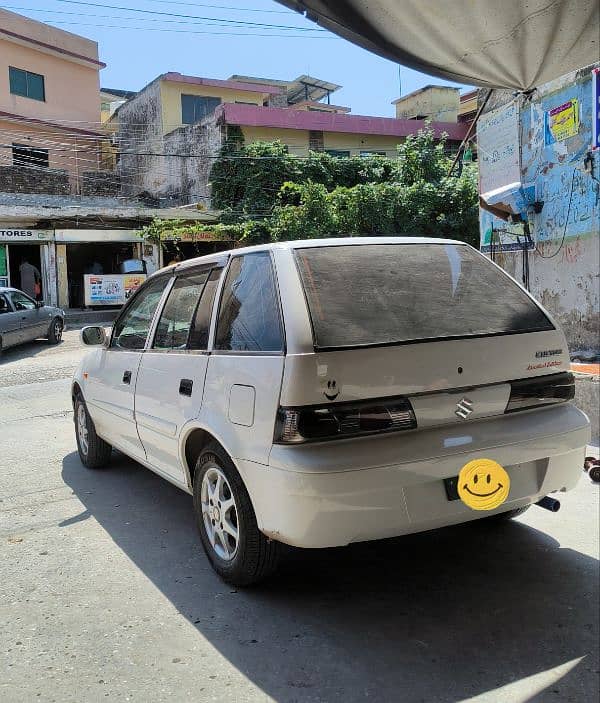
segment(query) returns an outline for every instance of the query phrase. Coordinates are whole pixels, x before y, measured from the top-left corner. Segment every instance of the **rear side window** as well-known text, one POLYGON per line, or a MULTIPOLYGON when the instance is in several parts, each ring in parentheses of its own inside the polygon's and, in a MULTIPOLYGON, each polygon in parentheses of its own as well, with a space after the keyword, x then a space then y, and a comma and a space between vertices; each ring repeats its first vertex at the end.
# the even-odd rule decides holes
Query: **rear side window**
POLYGON ((199 350, 207 350, 211 317, 217 285, 222 272, 222 268, 217 269, 213 269, 208 278, 203 291, 193 319, 188 342, 188 349, 199 350))
POLYGON ((283 351, 283 332, 278 298, 270 255, 266 251, 233 258, 229 267, 224 287, 220 306, 215 348, 221 350, 279 352, 283 351))
POLYGON ((315 347, 323 349, 402 343, 431 339, 484 336, 550 330, 554 328, 542 311, 514 282, 478 253, 465 245, 435 244, 371 244, 297 249, 295 255, 312 321, 315 347))
POLYGON ((183 275, 177 278, 170 292, 159 319, 154 339, 153 348, 162 350, 169 349, 185 349, 187 345, 192 322, 205 284, 208 278, 209 270, 205 272, 191 275, 183 275))

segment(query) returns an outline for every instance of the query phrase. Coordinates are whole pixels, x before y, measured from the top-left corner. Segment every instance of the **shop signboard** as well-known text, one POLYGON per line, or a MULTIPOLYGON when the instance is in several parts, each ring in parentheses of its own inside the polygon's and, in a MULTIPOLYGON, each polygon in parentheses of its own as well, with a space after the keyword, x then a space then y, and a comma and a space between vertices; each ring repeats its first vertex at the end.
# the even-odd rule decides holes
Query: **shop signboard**
POLYGON ((9 229, 0 229, 0 242, 26 242, 33 243, 37 241, 51 241, 53 238, 53 230, 36 230, 24 228, 23 229, 15 228, 9 229))
POLYGON ((146 274, 140 273, 135 274, 123 274, 101 275, 88 274, 84 275, 84 297, 86 306, 120 305, 124 304, 135 290, 143 283, 146 278, 146 274))

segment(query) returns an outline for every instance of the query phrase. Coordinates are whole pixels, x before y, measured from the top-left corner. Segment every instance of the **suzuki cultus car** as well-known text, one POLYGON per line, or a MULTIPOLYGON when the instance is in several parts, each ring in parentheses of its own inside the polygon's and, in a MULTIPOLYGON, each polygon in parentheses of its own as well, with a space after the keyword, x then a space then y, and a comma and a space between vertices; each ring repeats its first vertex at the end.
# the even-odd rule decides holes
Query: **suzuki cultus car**
POLYGON ((470 246, 449 240, 381 237, 290 242, 233 250, 180 263, 151 275, 122 310, 108 338, 100 327, 82 329, 83 343, 96 347, 81 361, 72 385, 77 444, 82 463, 93 469, 108 464, 113 446, 192 495, 203 547, 215 570, 227 581, 243 585, 259 581, 274 569, 283 544, 299 547, 328 547, 428 530, 488 516, 513 517, 537 501, 555 510, 559 503, 546 495, 576 486, 590 433, 588 418, 573 405, 574 387, 565 337, 548 313, 514 280, 470 246))

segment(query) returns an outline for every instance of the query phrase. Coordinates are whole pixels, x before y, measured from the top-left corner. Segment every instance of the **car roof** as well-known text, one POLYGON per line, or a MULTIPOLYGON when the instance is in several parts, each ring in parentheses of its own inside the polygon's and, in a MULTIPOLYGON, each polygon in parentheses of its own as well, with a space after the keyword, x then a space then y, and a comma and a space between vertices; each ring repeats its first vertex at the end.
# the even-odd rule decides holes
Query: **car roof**
POLYGON ((265 251, 285 249, 289 250, 303 248, 328 247, 355 245, 394 244, 412 245, 417 244, 451 244, 467 246, 464 242, 448 239, 424 237, 374 236, 376 237, 347 237, 316 239, 298 240, 263 244, 232 249, 186 260, 180 263, 161 269, 160 273, 164 273, 170 269, 181 270, 207 263, 226 261, 229 256, 265 251))
POLYGON ((0 286, 0 293, 15 292, 22 292, 17 289, 12 287, 6 287, 0 286))

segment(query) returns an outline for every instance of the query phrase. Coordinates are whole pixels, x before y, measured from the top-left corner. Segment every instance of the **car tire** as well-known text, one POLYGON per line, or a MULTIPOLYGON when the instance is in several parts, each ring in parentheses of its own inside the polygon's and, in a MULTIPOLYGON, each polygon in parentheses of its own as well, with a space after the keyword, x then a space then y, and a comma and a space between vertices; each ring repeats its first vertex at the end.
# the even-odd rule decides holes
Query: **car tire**
POLYGON ((591 466, 588 471, 588 475, 591 480, 596 483, 600 482, 600 464, 596 464, 592 466, 591 466))
POLYGON ((112 446, 97 435, 93 422, 88 412, 83 398, 79 395, 75 400, 74 409, 74 414, 75 430, 78 453, 82 464, 88 468, 93 469, 103 468, 109 463, 112 452, 112 446))
POLYGON ((49 343, 54 345, 60 343, 64 326, 64 321, 59 317, 55 317, 52 321, 50 325, 47 337, 49 343))
POLYGON ((532 505, 527 505, 520 508, 513 509, 508 511, 496 514, 488 517, 487 520, 500 522, 518 517, 527 511, 532 505))
POLYGON ((267 539, 258 529, 256 518, 248 492, 231 459, 218 443, 210 443, 198 457, 195 468, 193 491, 194 511, 203 547, 213 568, 225 582, 238 586, 248 586, 260 582, 276 570, 282 547, 278 542, 267 539))

